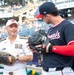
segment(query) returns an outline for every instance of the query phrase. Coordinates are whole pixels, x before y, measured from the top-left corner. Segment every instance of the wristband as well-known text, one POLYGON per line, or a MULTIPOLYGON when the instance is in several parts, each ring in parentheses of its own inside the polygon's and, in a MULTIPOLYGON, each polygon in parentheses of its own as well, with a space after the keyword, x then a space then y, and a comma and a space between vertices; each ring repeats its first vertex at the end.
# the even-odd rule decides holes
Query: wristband
POLYGON ((48 49, 49 53, 52 53, 52 49, 53 45, 50 45, 48 49))
POLYGON ((51 44, 50 42, 46 47, 46 53, 49 53, 49 47, 51 44))
POLYGON ((18 61, 18 57, 16 57, 16 61, 18 61))

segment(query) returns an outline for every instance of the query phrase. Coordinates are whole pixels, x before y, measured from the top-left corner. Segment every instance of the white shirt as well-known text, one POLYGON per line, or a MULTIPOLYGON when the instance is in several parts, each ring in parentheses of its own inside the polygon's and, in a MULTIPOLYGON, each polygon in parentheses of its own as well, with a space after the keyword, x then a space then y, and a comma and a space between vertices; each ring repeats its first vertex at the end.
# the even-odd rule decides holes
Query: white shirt
MULTIPOLYGON (((28 55, 33 55, 33 54, 29 48, 27 46, 27 39, 21 39, 18 35, 16 39, 16 40, 11 44, 8 38, 5 40, 1 42, 0 43, 0 51, 8 52, 9 53, 16 57, 17 55, 21 56, 28 55)), ((21 68, 24 68, 26 63, 27 62, 20 62, 16 61, 14 64, 9 66, 10 65, 3 65, 4 67, 4 69, 11 71, 17 70, 21 68)))

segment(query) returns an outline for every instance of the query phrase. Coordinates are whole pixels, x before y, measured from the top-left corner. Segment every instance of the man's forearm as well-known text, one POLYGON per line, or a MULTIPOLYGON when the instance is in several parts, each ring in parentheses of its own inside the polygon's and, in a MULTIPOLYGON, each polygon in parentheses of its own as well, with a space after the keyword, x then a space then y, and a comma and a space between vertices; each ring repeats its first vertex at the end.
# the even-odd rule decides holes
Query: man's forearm
POLYGON ((31 55, 24 55, 26 56, 22 56, 18 57, 18 61, 22 62, 26 61, 24 62, 31 61, 33 60, 33 56, 31 55))
POLYGON ((49 47, 48 48, 48 53, 52 52, 57 53, 63 55, 70 56, 74 56, 74 46, 68 45, 64 46, 52 46, 51 51, 49 47))

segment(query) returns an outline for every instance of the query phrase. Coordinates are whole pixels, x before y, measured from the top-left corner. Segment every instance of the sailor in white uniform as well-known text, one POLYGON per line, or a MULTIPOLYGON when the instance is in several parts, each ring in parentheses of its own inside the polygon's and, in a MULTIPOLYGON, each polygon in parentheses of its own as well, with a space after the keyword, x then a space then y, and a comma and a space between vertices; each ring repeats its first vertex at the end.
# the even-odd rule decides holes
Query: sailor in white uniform
POLYGON ((0 42, 0 51, 2 51, 7 52, 11 54, 17 58, 16 62, 12 65, 3 65, 4 68, 3 75, 26 75, 26 71, 25 66, 27 61, 32 61, 33 59, 33 54, 31 50, 29 48, 27 44, 27 41, 29 40, 22 38, 21 39, 17 33, 18 33, 18 28, 19 26, 17 21, 13 19, 11 19, 7 21, 6 25, 6 29, 8 33, 8 37, 0 42))

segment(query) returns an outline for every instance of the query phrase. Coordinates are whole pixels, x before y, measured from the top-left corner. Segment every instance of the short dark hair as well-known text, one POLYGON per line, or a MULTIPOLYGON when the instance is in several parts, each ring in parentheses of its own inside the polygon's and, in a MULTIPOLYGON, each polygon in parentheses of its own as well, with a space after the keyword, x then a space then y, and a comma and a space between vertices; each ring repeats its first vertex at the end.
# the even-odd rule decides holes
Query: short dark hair
POLYGON ((58 16, 59 14, 59 12, 57 8, 56 10, 51 13, 50 14, 54 16, 58 16))

